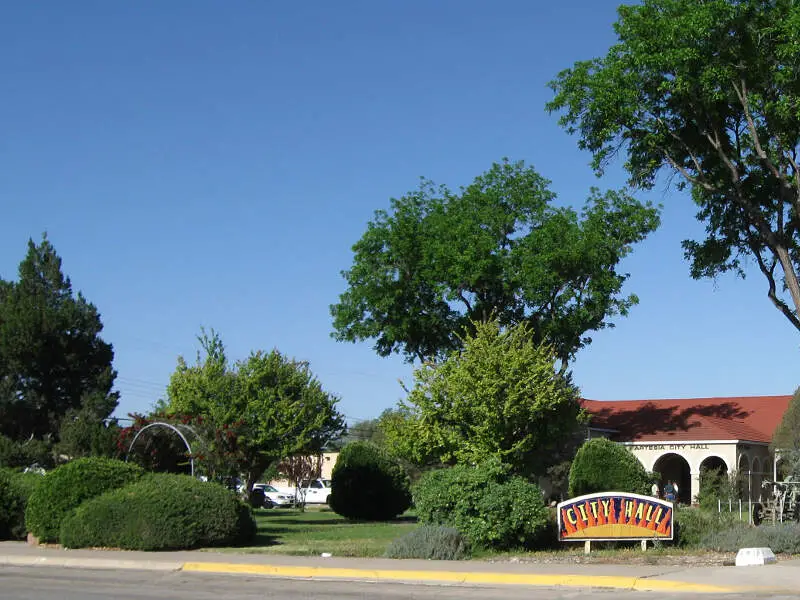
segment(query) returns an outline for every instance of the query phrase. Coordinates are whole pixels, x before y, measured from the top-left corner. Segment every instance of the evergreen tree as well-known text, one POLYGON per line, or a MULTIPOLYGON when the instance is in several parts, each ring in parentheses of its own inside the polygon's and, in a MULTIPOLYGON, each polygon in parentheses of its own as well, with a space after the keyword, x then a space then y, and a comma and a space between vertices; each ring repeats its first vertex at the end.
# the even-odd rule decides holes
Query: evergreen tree
POLYGON ((29 239, 27 255, 19 265, 18 282, 0 281, 0 432, 15 440, 34 438, 57 438, 62 419, 70 411, 80 411, 99 422, 108 417, 117 406, 118 394, 112 388, 116 374, 112 367, 113 348, 99 336, 103 328, 98 310, 79 293, 75 295, 69 278, 61 272, 62 260, 44 235, 39 245, 29 239))

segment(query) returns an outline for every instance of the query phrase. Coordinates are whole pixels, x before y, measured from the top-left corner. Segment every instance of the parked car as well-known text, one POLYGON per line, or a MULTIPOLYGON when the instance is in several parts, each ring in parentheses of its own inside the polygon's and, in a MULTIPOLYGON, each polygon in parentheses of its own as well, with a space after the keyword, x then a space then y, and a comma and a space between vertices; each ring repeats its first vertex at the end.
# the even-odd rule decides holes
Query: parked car
POLYGON ((302 481, 299 488, 292 487, 280 488, 280 492, 288 494, 295 498, 297 503, 316 504, 325 504, 329 503, 331 491, 331 480, 327 479, 312 479, 314 480, 302 481))
POLYGON ((331 480, 325 479, 313 479, 315 480, 301 482, 301 486, 300 490, 301 498, 306 503, 329 503, 331 491, 331 480))
POLYGON ((264 483, 258 483, 253 485, 253 490, 260 489, 264 495, 264 508, 274 508, 272 507, 282 508, 294 506, 295 502, 295 498, 293 494, 288 493, 284 491, 280 491, 271 485, 264 483))

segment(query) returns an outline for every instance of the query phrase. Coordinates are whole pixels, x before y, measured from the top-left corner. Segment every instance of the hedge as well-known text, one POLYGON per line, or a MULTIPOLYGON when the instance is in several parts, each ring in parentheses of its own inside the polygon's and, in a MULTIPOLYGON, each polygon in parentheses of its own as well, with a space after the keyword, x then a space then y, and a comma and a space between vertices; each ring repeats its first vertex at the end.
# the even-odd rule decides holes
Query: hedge
POLYGON ((579 448, 571 466, 569 477, 569 495, 573 497, 591 493, 611 491, 649 494, 652 481, 644 467, 630 451, 619 444, 603 438, 588 440, 579 448))
POLYGON ((64 518, 82 503, 109 490, 121 487, 142 477, 145 471, 135 465, 112 459, 94 457, 78 459, 58 467, 46 475, 42 484, 35 489, 29 498, 25 513, 25 522, 28 530, 43 542, 57 541, 61 524, 64 518))
POLYGON ((411 497, 408 477, 404 469, 384 450, 369 442, 353 442, 342 448, 332 473, 332 488, 329 508, 348 519, 378 521, 392 519, 406 511, 411 506, 411 497))
POLYGON ((171 550, 215 546, 227 546, 246 543, 251 540, 255 532, 255 524, 250 509, 233 493, 216 483, 203 482, 186 475, 152 474, 135 483, 106 493, 83 504, 62 522, 59 539, 62 545, 69 548, 92 547, 109 547, 133 550, 171 550))
POLYGON ((497 549, 525 548, 532 549, 549 544, 549 517, 540 488, 522 477, 511 475, 507 467, 495 459, 476 466, 460 465, 427 473, 414 488, 414 502, 419 520, 427 524, 449 525, 456 528, 475 546, 497 549))

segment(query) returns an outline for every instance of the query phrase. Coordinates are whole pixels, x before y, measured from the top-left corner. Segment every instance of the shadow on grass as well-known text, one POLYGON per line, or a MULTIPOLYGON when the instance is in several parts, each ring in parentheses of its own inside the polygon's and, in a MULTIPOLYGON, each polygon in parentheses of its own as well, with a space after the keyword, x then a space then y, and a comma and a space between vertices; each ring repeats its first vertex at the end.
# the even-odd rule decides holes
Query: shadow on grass
POLYGON ((267 534, 266 533, 258 532, 251 541, 246 544, 246 546, 258 547, 277 546, 284 544, 279 541, 276 536, 267 534))
POLYGON ((339 518, 315 519, 289 518, 282 518, 273 520, 274 524, 287 525, 303 525, 307 526, 322 525, 340 525, 349 523, 339 518))

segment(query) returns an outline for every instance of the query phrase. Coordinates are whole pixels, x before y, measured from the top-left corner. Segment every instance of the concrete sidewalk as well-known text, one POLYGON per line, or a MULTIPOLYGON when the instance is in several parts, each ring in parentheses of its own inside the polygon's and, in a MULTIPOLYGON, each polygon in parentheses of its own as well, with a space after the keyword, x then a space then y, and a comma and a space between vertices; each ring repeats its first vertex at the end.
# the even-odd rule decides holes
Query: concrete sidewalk
POLYGON ((660 592, 792 594, 800 594, 800 559, 783 560, 773 565, 757 567, 693 567, 646 565, 572 565, 513 562, 405 560, 322 557, 309 557, 191 551, 153 553, 129 551, 75 550, 35 547, 22 542, 0 542, 0 566, 49 566, 97 569, 128 569, 260 575, 272 577, 407 582, 412 583, 488 585, 524 585, 556 587, 609 588, 660 592))

